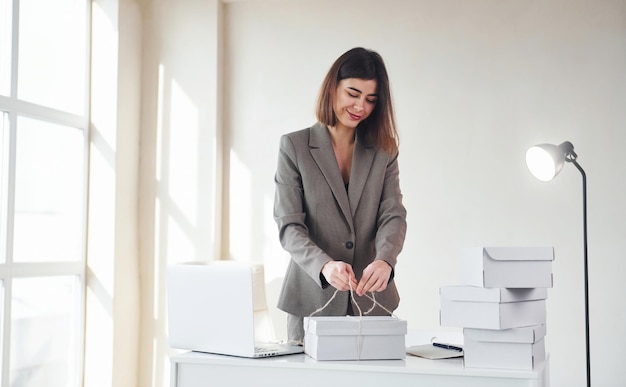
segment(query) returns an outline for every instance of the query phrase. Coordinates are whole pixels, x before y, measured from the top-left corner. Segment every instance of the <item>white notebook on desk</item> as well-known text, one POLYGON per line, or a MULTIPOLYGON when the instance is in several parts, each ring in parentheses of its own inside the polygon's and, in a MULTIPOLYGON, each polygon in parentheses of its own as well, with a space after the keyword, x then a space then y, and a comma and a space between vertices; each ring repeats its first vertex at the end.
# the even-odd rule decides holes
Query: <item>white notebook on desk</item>
POLYGON ((265 342, 258 339, 255 331, 259 329, 259 320, 255 325, 255 314, 257 318, 266 312, 263 266, 230 261, 220 261, 207 264, 175 264, 167 266, 168 327, 169 343, 172 348, 252 358, 285 355, 303 352, 303 347, 284 343, 265 342))

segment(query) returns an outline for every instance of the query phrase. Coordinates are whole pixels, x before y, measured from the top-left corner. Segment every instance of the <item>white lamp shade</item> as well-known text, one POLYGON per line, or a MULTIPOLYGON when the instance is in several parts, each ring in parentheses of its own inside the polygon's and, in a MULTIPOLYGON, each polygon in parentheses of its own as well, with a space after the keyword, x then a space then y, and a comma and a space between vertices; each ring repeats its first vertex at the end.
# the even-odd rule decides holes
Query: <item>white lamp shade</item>
POLYGON ((526 153, 526 162, 529 170, 536 178, 542 181, 551 181, 560 172, 564 164, 565 158, 565 154, 558 146, 550 144, 542 144, 530 147, 526 153))

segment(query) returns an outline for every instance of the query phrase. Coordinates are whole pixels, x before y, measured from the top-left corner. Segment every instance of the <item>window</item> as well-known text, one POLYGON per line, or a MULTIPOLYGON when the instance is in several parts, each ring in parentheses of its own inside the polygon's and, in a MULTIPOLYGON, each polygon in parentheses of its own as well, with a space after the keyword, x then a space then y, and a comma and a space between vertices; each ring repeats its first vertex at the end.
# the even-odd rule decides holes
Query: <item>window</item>
POLYGON ((88 140, 89 10, 89 0, 0 0, 0 328, 0 387, 19 386, 79 387, 82 383, 84 330, 85 259, 88 140))

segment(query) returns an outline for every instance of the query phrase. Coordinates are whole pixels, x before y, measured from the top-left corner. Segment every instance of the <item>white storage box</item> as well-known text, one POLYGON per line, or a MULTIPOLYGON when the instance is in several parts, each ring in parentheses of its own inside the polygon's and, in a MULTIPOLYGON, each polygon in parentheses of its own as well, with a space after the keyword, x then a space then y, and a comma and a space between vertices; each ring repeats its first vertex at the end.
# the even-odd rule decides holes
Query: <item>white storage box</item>
POLYGON ((462 276, 463 284, 491 288, 529 288, 542 287, 549 288, 553 287, 552 268, 552 263, 554 259, 554 247, 479 247, 477 248, 467 248, 462 250, 462 276))
POLYGON ((545 324, 546 320, 546 308, 547 288, 516 289, 498 288, 484 288, 473 286, 448 286, 440 288, 440 326, 485 329, 494 329, 498 330, 545 324))
POLYGON ((476 368, 489 368, 523 370, 533 370, 535 366, 545 360, 545 343, 544 339, 546 332, 545 325, 533 326, 503 330, 464 329, 464 361, 465 367, 476 368))
POLYGON ((405 338, 407 331, 407 325, 406 321, 386 316, 357 316, 327 317, 318 317, 304 318, 305 335, 304 344, 305 353, 316 360, 370 360, 403 359, 406 351, 405 338))

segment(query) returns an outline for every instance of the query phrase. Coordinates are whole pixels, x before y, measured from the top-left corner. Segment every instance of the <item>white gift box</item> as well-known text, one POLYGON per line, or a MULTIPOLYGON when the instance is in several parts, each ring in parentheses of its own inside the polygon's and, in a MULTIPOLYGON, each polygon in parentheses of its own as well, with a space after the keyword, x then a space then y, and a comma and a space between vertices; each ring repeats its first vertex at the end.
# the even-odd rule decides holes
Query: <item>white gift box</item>
POLYGON ((546 320, 546 308, 547 288, 512 289, 502 288, 484 288, 473 286, 446 286, 440 288, 440 326, 485 329, 494 329, 498 330, 545 324, 546 320))
POLYGON ((387 316, 351 316, 333 317, 323 316, 321 317, 304 317, 304 324, 305 335, 304 344, 305 353, 316 360, 370 360, 403 359, 406 351, 405 338, 407 331, 407 321, 387 316))
POLYGON ((527 288, 542 287, 549 288, 553 287, 552 268, 552 263, 554 259, 554 247, 521 247, 501 246, 499 247, 489 247, 467 248, 462 250, 462 276, 463 284, 491 288, 527 288))
POLYGON ((545 360, 545 341, 546 329, 545 324, 527 327, 502 330, 464 329, 464 366, 472 368, 489 368, 523 370, 533 370, 535 366, 545 360))

